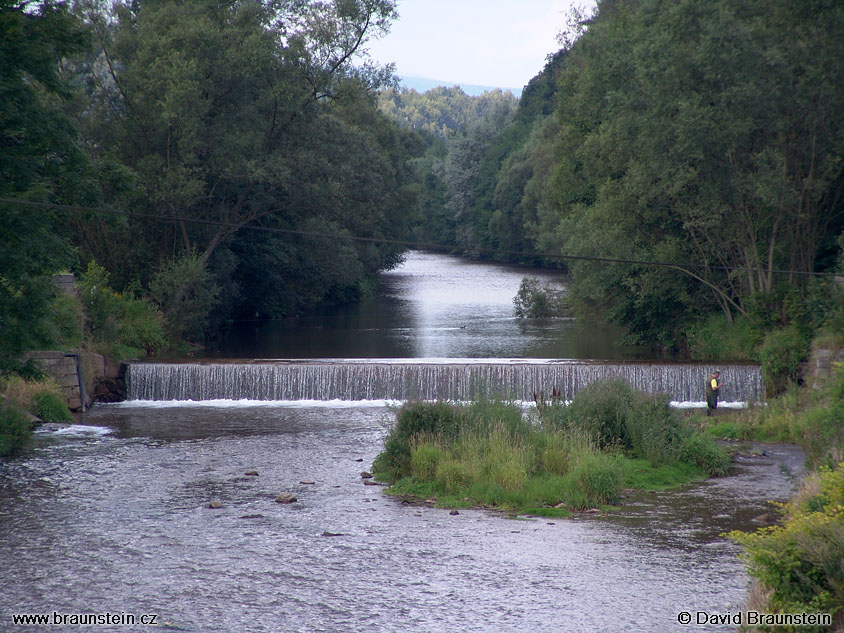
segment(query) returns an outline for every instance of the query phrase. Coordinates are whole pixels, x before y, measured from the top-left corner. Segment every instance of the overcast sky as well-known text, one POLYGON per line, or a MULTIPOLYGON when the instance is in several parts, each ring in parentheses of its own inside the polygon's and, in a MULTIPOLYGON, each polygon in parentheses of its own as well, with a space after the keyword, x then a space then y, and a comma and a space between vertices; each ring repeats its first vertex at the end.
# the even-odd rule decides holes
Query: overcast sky
POLYGON ((430 78, 450 83, 478 85, 520 89, 544 67, 546 56, 558 50, 557 34, 564 28, 571 4, 592 8, 595 1, 585 0, 397 0, 399 19, 393 23, 390 34, 384 38, 370 43, 370 52, 373 58, 382 63, 395 62, 397 75, 430 78))

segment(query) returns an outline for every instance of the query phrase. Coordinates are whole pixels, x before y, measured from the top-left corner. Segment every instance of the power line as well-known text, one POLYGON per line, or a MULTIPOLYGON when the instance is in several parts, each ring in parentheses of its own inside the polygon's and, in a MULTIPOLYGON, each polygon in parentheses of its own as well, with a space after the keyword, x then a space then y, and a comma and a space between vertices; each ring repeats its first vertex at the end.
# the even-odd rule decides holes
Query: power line
MULTIPOLYGON (((172 222, 184 222, 211 226, 226 227, 236 230, 243 229, 273 233, 384 244, 406 247, 412 249, 446 252, 453 251, 455 247, 439 244, 382 238, 365 237, 345 234, 261 226, 249 224, 241 224, 196 218, 128 211, 123 210, 31 201, 12 198, 0 197, 0 203, 6 203, 32 207, 57 209, 77 213, 95 213, 139 217, 172 222)), ((471 252, 489 256, 505 256, 525 258, 567 260, 636 265, 660 267, 682 271, 691 269, 706 270, 717 270, 727 272, 756 272, 820 277, 837 275, 837 273, 758 268, 735 266, 708 265, 696 263, 679 264, 668 262, 596 256, 530 252, 479 248, 471 248, 471 252)))

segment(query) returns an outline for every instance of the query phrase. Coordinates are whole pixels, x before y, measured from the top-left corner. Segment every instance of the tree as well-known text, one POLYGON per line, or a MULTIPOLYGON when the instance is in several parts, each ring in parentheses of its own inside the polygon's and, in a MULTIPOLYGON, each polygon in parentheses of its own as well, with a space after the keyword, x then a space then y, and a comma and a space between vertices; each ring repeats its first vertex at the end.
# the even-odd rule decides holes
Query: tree
POLYGON ((69 245, 59 229, 63 220, 56 212, 6 201, 11 198, 40 202, 71 202, 84 179, 85 163, 78 147, 75 131, 63 110, 72 92, 58 72, 62 58, 83 49, 86 42, 85 34, 64 3, 4 2, 0 7, 0 175, 0 245, 0 369, 14 365, 23 351, 47 342, 45 325, 51 297, 50 275, 70 261, 69 245))
MULTIPOLYGON (((100 55, 85 72, 93 81, 90 93, 95 104, 85 132, 95 161, 122 166, 116 182, 136 182, 143 195, 123 196, 123 201, 136 215, 123 222, 98 226, 108 235, 134 239, 133 255, 112 252, 107 268, 132 267, 123 278, 149 284, 153 269, 167 269, 167 262, 190 261, 211 269, 223 291, 218 299, 230 305, 241 296, 244 309, 261 301, 241 294, 231 281, 249 277, 238 270, 250 256, 242 248, 247 242, 263 253, 269 243, 294 243, 297 239, 272 237, 270 231, 239 237, 242 227, 289 231, 336 232, 373 237, 383 234, 386 224, 402 228, 396 217, 398 198, 408 193, 401 182, 392 193, 383 186, 401 173, 408 155, 370 161, 366 152, 398 141, 363 120, 373 112, 372 89, 390 80, 391 69, 352 61, 364 57, 366 41, 385 32, 396 11, 392 0, 279 0, 267 3, 239 1, 225 3, 152 1, 117 6, 113 22, 94 10, 88 18, 99 34, 100 55), (219 262, 231 262, 240 252, 242 260, 216 268, 219 262), (348 114, 358 108, 358 119, 348 114)), ((338 269, 369 274, 395 260, 390 248, 347 248, 336 254, 361 258, 365 249, 374 252, 363 261, 333 260, 338 269)), ((189 282, 167 294, 167 304, 179 305, 192 290, 189 282)), ((299 270, 291 270, 283 285, 289 286, 299 270)), ((305 260, 317 261, 318 253, 303 253, 305 260)), ((240 288, 247 294, 254 286, 240 288)))
POLYGON ((700 312, 718 308, 729 318, 738 313, 752 316, 759 297, 784 320, 788 319, 779 286, 805 287, 801 273, 815 272, 818 257, 840 231, 842 179, 844 91, 840 81, 843 8, 836 3, 669 2, 602 2, 585 35, 573 47, 560 91, 558 160, 551 200, 554 209, 540 217, 538 240, 563 252, 666 262, 674 267, 573 265, 572 295, 587 310, 599 309, 630 328, 639 339, 669 345, 676 341, 683 324, 700 312), (779 268, 795 271, 786 277, 775 273, 779 268))

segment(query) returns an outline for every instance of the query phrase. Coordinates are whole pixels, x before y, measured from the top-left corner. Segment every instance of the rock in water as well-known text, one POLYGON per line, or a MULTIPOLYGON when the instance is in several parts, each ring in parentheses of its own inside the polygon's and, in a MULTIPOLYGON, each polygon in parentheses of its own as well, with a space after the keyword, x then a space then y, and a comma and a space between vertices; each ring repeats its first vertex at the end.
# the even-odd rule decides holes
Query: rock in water
POLYGON ((297 501, 297 498, 292 494, 288 492, 283 492, 276 497, 276 502, 283 504, 289 504, 297 501))

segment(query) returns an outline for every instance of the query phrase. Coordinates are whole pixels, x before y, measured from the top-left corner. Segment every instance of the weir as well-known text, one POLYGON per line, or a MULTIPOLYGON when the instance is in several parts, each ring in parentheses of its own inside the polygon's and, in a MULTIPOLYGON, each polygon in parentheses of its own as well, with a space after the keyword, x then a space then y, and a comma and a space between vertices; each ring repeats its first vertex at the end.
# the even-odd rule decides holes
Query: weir
MULTIPOLYGON (((468 400, 483 395, 530 401, 539 393, 549 394, 556 389, 566 401, 588 384, 599 379, 619 377, 636 389, 651 393, 666 393, 677 404, 704 401, 704 383, 714 367, 710 364, 690 363, 617 362, 569 360, 449 359, 258 360, 234 362, 182 363, 157 363, 137 362, 129 364, 126 375, 128 399, 161 401, 174 400, 213 400, 217 399, 279 401, 312 400, 468 400)), ((759 365, 718 365, 723 384, 721 402, 760 402, 765 396, 759 365)))

